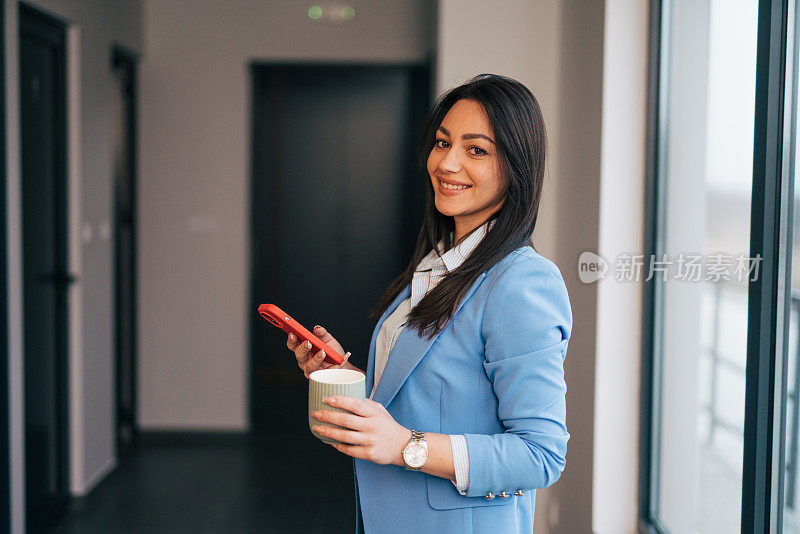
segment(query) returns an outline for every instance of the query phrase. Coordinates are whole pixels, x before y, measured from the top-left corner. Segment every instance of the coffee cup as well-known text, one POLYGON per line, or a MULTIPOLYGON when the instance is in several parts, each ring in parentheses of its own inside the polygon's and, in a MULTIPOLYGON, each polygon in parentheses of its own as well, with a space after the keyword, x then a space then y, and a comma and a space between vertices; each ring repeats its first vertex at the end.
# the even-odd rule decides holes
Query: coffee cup
POLYGON ((333 407, 321 401, 325 398, 335 396, 340 396, 365 399, 365 375, 359 371, 350 369, 329 368, 315 371, 309 374, 309 387, 308 420, 312 434, 324 442, 334 444, 339 442, 332 438, 321 435, 313 430, 313 426, 325 426, 335 428, 343 428, 336 425, 318 420, 311 415, 313 411, 324 410, 351 413, 347 410, 333 407))

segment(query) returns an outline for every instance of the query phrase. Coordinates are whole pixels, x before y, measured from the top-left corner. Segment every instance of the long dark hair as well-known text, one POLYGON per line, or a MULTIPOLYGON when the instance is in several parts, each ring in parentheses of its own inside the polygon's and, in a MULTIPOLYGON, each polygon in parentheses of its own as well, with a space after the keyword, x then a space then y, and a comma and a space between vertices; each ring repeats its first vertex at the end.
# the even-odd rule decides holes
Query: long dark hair
POLYGON ((539 104, 531 91, 520 82, 504 76, 489 74, 481 74, 443 94, 436 100, 423 126, 419 149, 419 163, 426 174, 426 211, 412 259, 404 271, 390 285, 371 314, 379 318, 404 288, 411 282, 417 265, 442 240, 445 251, 453 247, 454 219, 439 212, 435 207, 433 186, 427 171, 427 159, 434 145, 437 131, 446 114, 457 101, 467 99, 481 104, 493 129, 496 149, 505 186, 505 202, 491 218, 495 220, 485 237, 461 265, 447 274, 409 313, 407 327, 416 328, 421 335, 431 338, 441 331, 453 317, 460 301, 479 276, 511 252, 527 244, 532 247, 531 239, 537 219, 544 177, 547 143, 545 126, 539 104))

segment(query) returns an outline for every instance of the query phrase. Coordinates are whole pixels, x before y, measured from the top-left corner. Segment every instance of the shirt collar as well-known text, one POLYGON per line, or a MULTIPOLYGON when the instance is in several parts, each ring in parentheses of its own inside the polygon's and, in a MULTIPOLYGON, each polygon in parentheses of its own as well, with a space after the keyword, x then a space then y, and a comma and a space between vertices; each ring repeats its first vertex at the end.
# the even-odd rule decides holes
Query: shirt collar
POLYGON ((440 257, 448 272, 453 270, 460 266, 484 238, 488 231, 495 222, 493 219, 484 223, 464 239, 457 245, 443 254, 441 254, 443 243, 441 242, 437 245, 437 249, 441 255, 440 257))

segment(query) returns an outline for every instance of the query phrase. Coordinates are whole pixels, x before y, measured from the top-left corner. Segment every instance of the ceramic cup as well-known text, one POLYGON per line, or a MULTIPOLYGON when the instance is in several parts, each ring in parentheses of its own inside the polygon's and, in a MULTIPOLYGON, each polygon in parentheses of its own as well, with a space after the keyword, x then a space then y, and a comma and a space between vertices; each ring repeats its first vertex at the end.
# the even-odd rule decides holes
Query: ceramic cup
POLYGON ((323 410, 345 412, 349 411, 323 404, 322 399, 331 396, 342 396, 365 399, 365 375, 359 371, 348 369, 324 369, 312 372, 309 376, 309 391, 308 414, 309 427, 313 435, 326 443, 338 443, 338 441, 321 435, 313 430, 313 426, 326 426, 336 428, 343 428, 336 425, 320 421, 313 417, 311 413, 316 410, 323 410))

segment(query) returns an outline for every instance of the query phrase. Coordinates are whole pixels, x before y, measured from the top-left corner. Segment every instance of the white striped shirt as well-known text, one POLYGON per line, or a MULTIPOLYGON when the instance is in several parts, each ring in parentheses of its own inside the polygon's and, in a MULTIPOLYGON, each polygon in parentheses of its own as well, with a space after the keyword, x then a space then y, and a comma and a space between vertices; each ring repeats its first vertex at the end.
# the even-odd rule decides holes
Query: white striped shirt
MULTIPOLYGON (((469 255, 485 236, 492 221, 488 221, 479 227, 456 246, 447 252, 442 253, 443 243, 439 243, 436 250, 431 250, 416 268, 411 285, 411 296, 398 305, 395 311, 386 318, 379 331, 376 341, 374 384, 370 397, 371 399, 374 394, 393 347, 404 327, 410 310, 419 303, 426 294, 437 285, 447 272, 457 268, 469 255)), ((466 495, 469 481, 469 469, 468 454, 465 435, 450 435, 455 472, 455 486, 462 495, 466 495)))

